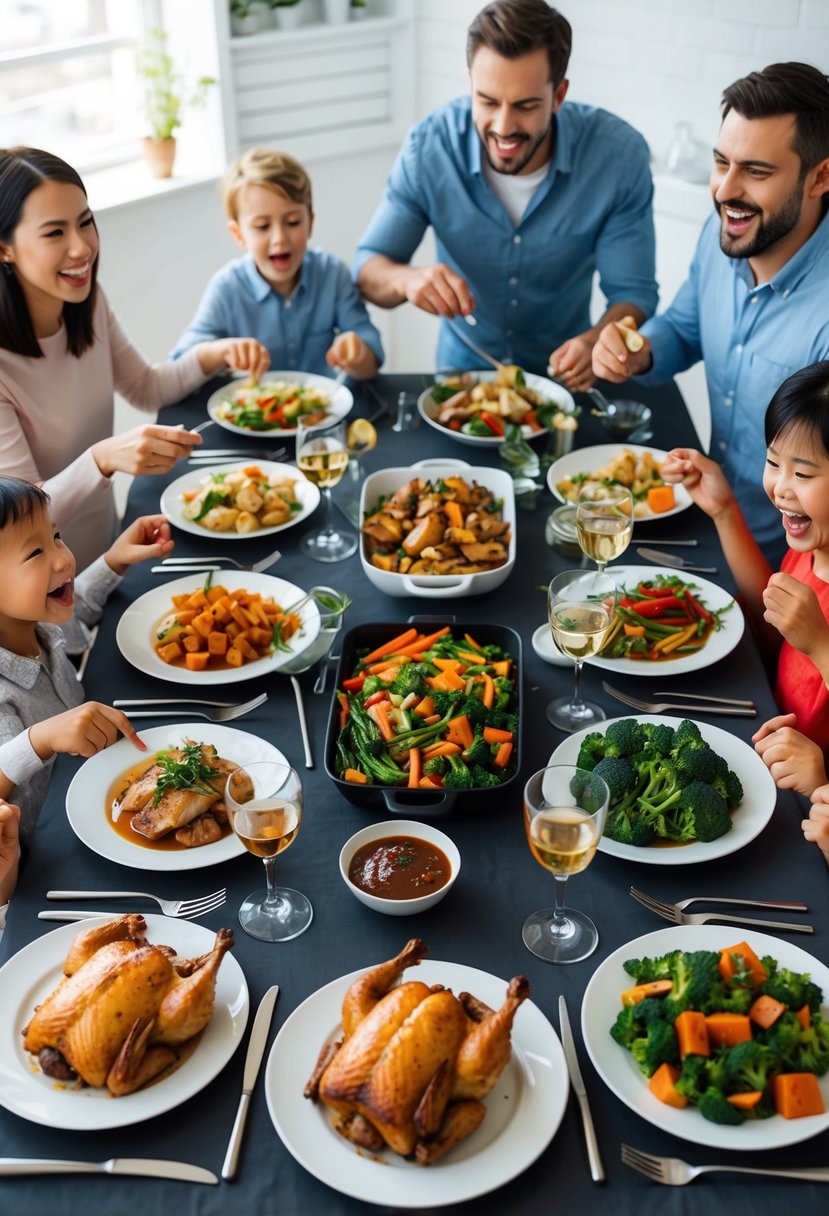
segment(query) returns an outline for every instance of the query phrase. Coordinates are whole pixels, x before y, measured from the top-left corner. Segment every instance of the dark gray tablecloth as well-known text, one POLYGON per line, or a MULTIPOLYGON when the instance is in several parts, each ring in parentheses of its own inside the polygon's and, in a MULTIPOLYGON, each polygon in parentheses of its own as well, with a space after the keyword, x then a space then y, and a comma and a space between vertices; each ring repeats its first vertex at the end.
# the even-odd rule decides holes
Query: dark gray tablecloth
MULTIPOLYGON (((314 672, 301 676, 317 767, 305 770, 293 694, 287 677, 276 675, 207 695, 269 693, 266 706, 237 723, 282 747, 303 776, 306 814, 298 840, 276 865, 279 879, 306 892, 314 904, 315 920, 306 934, 282 947, 259 944, 238 928, 235 908, 263 878, 255 860, 247 855, 218 868, 166 875, 132 870, 101 859, 76 840, 63 814, 65 790, 79 762, 60 757, 2 944, 3 960, 52 927, 36 920, 48 887, 151 889, 166 897, 196 896, 226 883, 229 903, 202 923, 236 927, 235 955, 246 974, 253 1008, 270 983, 282 986, 271 1038, 292 1011, 320 987, 341 975, 394 955, 410 935, 423 936, 433 958, 463 963, 506 978, 524 972, 532 984, 532 998, 558 1030, 558 994, 568 1001, 607 1171, 607 1186, 601 1191, 590 1182, 575 1099, 571 1099, 558 1133, 534 1165, 506 1185, 462 1206, 474 1213, 593 1213, 601 1202, 618 1212, 677 1216, 709 1204, 722 1211, 777 1214, 784 1203, 805 1213, 826 1211, 827 1192, 812 1184, 723 1176, 701 1180, 688 1192, 653 1185, 620 1163, 620 1142, 692 1160, 774 1165, 823 1164, 829 1159, 829 1132, 785 1151, 731 1154, 678 1141, 635 1115, 604 1086, 583 1050, 579 1015, 584 988, 600 961, 621 945, 664 925, 626 895, 632 883, 665 898, 707 893, 806 899, 818 932, 797 942, 827 963, 826 865, 816 849, 803 843, 796 800, 783 796, 766 831, 738 854, 703 866, 655 867, 597 855, 589 870, 573 880, 570 898, 596 920, 602 937, 596 955, 572 967, 547 966, 524 949, 520 931, 527 914, 553 902, 553 879, 530 858, 522 825, 520 780, 505 791, 502 807, 482 814, 467 806, 442 822, 463 854, 463 871, 454 889, 435 910, 407 920, 376 915, 355 901, 338 877, 337 856, 344 839, 376 816, 345 801, 324 774, 321 752, 330 697, 312 694, 314 672)), ((568 563, 544 544, 544 521, 555 502, 545 489, 534 512, 519 512, 517 563, 509 579, 491 595, 442 602, 388 597, 367 582, 357 556, 335 566, 312 563, 298 552, 303 525, 278 537, 283 556, 275 572, 303 587, 320 582, 343 588, 354 598, 345 622, 404 621, 412 614, 453 613, 459 621, 507 624, 519 631, 524 643, 524 778, 544 764, 563 736, 547 724, 544 709, 551 696, 568 692, 573 673, 538 660, 529 640, 545 616, 544 584, 568 563)), ((24 1178, 0 1180, 0 1209, 25 1216, 54 1211, 80 1216, 96 1206, 109 1213, 147 1210, 198 1214, 349 1214, 370 1211, 370 1203, 348 1198, 318 1181, 292 1158, 273 1129, 260 1080, 255 1093, 237 1181, 217 1188, 147 1180, 24 1178)), ((184 1159, 219 1172, 240 1091, 244 1050, 201 1093, 175 1110, 127 1130, 88 1133, 52 1130, 0 1110, 3 1155, 98 1159, 134 1155, 184 1159)), ((136 568, 111 600, 84 680, 88 696, 107 701, 119 696, 177 695, 175 688, 136 672, 116 650, 115 626, 126 605, 159 581, 145 568, 136 568)), ((717 667, 670 680, 676 687, 754 697, 759 719, 708 718, 745 740, 775 708, 753 642, 747 636, 717 667)), ((367 471, 438 455, 497 463, 423 425, 413 433, 397 434, 381 419, 377 449, 364 458, 367 471)), ((720 567, 717 581, 734 590, 709 521, 693 508, 636 533, 700 537, 694 557, 720 567)), ((678 391, 672 387, 640 392, 654 407, 654 446, 695 443, 693 429, 678 391)), ((420 377, 389 376, 358 392, 356 412, 369 416, 380 398, 394 406, 400 389, 419 390, 420 377)), ((135 483, 129 501, 129 517, 157 509, 163 479, 146 477, 135 483)), ((194 423, 204 415, 206 392, 164 412, 164 421, 194 423)), ((221 540, 176 533, 177 553, 196 555, 223 548, 221 540)), ((587 668, 583 691, 605 703, 610 717, 627 712, 601 692, 601 672, 587 668)), ((586 415, 578 432, 579 446, 608 440, 598 423, 586 415)), ((237 549, 254 560, 270 550, 269 538, 253 539, 237 549)), ((236 443, 227 433, 211 427, 203 437, 210 447, 236 443)), ((649 691, 654 681, 613 678, 628 690, 649 691)), ((0 1001, 20 999, 4 984, 0 1001)), ((311 1063, 319 1045, 307 1046, 311 1063)))

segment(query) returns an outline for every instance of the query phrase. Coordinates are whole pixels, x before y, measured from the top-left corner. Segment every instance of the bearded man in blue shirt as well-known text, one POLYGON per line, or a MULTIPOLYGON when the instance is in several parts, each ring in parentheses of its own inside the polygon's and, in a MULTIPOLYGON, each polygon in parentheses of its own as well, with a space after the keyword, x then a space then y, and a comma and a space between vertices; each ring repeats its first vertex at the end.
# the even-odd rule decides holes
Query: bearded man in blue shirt
POLYGON ((616 324, 605 327, 593 352, 595 375, 617 383, 635 375, 645 382, 663 381, 704 359, 712 417, 711 456, 721 464, 757 542, 775 569, 784 548, 785 519, 763 492, 762 478, 766 455, 763 422, 766 406, 780 384, 800 368, 829 358, 829 78, 820 69, 801 63, 772 64, 733 83, 723 94, 723 120, 714 149, 711 188, 715 210, 702 231, 687 280, 666 312, 647 322, 641 330, 647 341, 639 353, 629 353, 616 324))
POLYGON ((437 352, 437 366, 460 368, 481 366, 457 334, 466 332, 463 318, 475 313, 474 342, 505 362, 544 375, 548 366, 574 390, 592 385, 591 350, 603 324, 631 315, 638 324, 656 308, 651 179, 647 144, 635 130, 607 111, 565 101, 571 40, 570 23, 543 0, 498 0, 481 11, 469 27, 467 51, 472 93, 435 111, 411 130, 389 177, 385 195, 358 247, 353 273, 365 298, 388 309, 407 301, 442 319, 437 352), (426 267, 408 264, 429 225, 435 232, 439 262, 426 267), (595 270, 609 307, 596 327, 590 324, 590 299, 595 270))

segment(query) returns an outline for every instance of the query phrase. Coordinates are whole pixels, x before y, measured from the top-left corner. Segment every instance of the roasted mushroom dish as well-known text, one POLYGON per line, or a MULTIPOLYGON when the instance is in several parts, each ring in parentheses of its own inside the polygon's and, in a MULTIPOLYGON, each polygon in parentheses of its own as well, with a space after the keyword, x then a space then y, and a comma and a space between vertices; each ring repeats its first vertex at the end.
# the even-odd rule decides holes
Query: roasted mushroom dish
POLYGON ((418 575, 461 575, 493 570, 507 563, 511 536, 509 523, 502 519, 503 502, 490 490, 474 481, 470 484, 460 476, 447 476, 434 481, 414 478, 389 497, 384 497, 366 514, 362 529, 366 555, 373 566, 385 571, 418 575))
POLYGON ((483 1102, 509 1060, 512 1023, 519 1007, 529 994, 529 982, 522 976, 510 981, 502 1007, 494 1011, 473 996, 415 981, 398 983, 405 969, 418 964, 428 951, 420 939, 411 939, 398 956, 367 971, 349 987, 342 1004, 343 1039, 325 1045, 304 1091, 306 1097, 325 1104, 335 1130, 357 1146, 375 1152, 388 1147, 403 1156, 413 1155, 420 1165, 431 1164, 479 1127, 487 1112, 483 1102))
POLYGON ((245 533, 255 532, 261 528, 281 527, 303 508, 295 494, 296 478, 280 474, 269 475, 254 465, 225 472, 217 472, 205 478, 199 488, 183 492, 181 496, 184 502, 182 513, 184 519, 196 523, 210 531, 245 533))
POLYGON ((475 382, 475 377, 469 373, 443 381, 432 388, 431 395, 438 408, 433 419, 449 429, 474 437, 491 439, 504 437, 509 425, 527 426, 531 432, 545 430, 561 407, 527 385, 522 369, 514 365, 501 367, 493 380, 475 382))
POLYGON ((223 956, 234 944, 230 929, 219 929, 211 952, 195 959, 180 958, 171 947, 150 945, 145 936, 146 922, 142 916, 132 914, 81 932, 75 939, 64 962, 64 979, 39 1007, 24 1030, 24 1049, 36 1057, 44 1074, 60 1081, 78 1080, 89 1086, 106 1087, 114 1097, 130 1094, 174 1068, 188 1044, 205 1028, 214 1010, 216 977, 223 956))

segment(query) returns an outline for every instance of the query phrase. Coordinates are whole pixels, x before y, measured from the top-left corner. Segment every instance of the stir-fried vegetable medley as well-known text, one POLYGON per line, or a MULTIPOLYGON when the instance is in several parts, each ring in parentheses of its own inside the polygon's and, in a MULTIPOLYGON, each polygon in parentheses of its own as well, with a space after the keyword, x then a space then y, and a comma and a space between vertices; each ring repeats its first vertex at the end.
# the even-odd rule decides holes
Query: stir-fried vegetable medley
POLYGON ((604 658, 658 661, 677 658, 700 650, 714 632, 722 628, 722 617, 732 607, 734 600, 719 610, 710 610, 695 593, 696 584, 685 582, 676 575, 659 574, 652 579, 640 581, 635 587, 623 587, 621 597, 617 600, 612 623, 606 634, 600 653, 604 658))
POLYGON ((429 789, 443 788, 456 790, 496 788, 514 775, 516 769, 518 730, 517 699, 512 658, 498 644, 481 645, 468 634, 457 640, 445 626, 429 635, 410 629, 363 655, 338 692, 340 713, 335 766, 338 777, 354 783, 429 789))
POLYGON ((679 844, 714 840, 732 829, 731 812, 742 802, 743 790, 740 780, 724 760, 705 742, 696 723, 685 719, 675 729, 666 723, 655 724, 624 718, 609 725, 604 733, 595 730, 583 738, 576 761, 577 766, 602 776, 611 793, 604 835, 617 842, 635 846, 648 846, 658 839, 679 844))
POLYGON ((632 1054, 656 1098, 678 1109, 692 1103, 706 1119, 721 1125, 738 1125, 749 1119, 766 1118, 778 1113, 788 1118, 824 1113, 824 1103, 816 1078, 829 1071, 829 1025, 821 1011, 823 992, 808 976, 783 968, 772 956, 759 957, 747 942, 720 950, 674 951, 658 958, 629 959, 623 965, 635 984, 621 994, 622 1008, 610 1030, 613 1039, 632 1054))

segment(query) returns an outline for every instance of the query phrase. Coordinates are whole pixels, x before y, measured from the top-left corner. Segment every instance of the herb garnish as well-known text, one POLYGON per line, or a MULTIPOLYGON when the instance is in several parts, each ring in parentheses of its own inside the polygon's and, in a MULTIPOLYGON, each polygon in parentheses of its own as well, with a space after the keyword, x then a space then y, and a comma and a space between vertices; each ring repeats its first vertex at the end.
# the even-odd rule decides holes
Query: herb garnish
POLYGON ((161 799, 167 792, 175 790, 189 790, 195 793, 213 797, 217 796, 217 791, 211 783, 220 772, 202 761, 202 746, 195 742, 186 742, 180 749, 182 758, 178 759, 170 752, 156 754, 155 763, 163 770, 156 781, 156 788, 151 804, 153 808, 157 806, 161 799))

